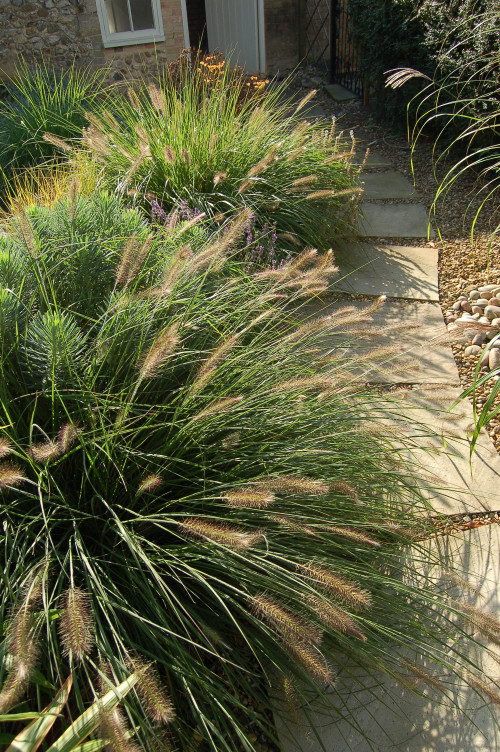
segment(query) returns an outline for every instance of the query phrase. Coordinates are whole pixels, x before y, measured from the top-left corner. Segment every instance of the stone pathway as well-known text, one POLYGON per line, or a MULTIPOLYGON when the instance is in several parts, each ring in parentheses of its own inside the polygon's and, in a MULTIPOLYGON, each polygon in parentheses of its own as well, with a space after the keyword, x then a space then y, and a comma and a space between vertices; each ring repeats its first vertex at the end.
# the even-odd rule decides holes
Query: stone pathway
MULTIPOLYGON (((376 329, 382 333, 376 344, 398 344, 403 355, 410 353, 420 367, 411 373, 390 366, 369 375, 371 381, 383 383, 412 383, 415 388, 406 393, 407 437, 415 442, 414 461, 424 467, 429 478, 429 502, 436 512, 450 515, 500 510, 500 459, 487 434, 483 430, 471 460, 466 436, 474 424, 471 403, 457 400, 461 392, 456 366, 439 304, 436 249, 432 247, 391 245, 388 238, 427 240, 434 236, 425 207, 419 203, 412 185, 376 154, 370 154, 370 163, 365 167, 388 171, 364 172, 365 194, 358 225, 359 243, 346 243, 336 252, 340 273, 336 289, 354 295, 373 296, 386 295, 388 300, 373 316, 376 329), (430 432, 443 437, 431 453, 418 448, 430 432), (394 325, 405 322, 411 326, 394 334, 394 325)), ((437 701, 430 690, 421 697, 406 691, 387 677, 361 676, 357 667, 348 665, 338 676, 336 686, 341 692, 332 693, 329 710, 320 700, 312 701, 302 720, 277 721, 283 752, 468 752, 500 752, 500 728, 490 707, 465 685, 445 675, 439 677, 449 688, 449 701, 437 701), (347 711, 353 714, 350 721, 337 719, 347 711)), ((422 581, 427 576, 442 584, 444 566, 451 555, 460 564, 463 575, 474 587, 465 597, 472 605, 497 614, 500 607, 500 526, 494 524, 434 540, 425 544, 439 553, 443 566, 426 572, 422 562, 422 581)), ((500 683, 500 647, 494 657, 470 653, 471 661, 482 662, 485 676, 500 683)), ((353 304, 361 307, 367 303, 355 300, 353 304)), ((326 307, 334 312, 337 303, 326 307)), ((323 344, 328 349, 327 336, 323 344)))

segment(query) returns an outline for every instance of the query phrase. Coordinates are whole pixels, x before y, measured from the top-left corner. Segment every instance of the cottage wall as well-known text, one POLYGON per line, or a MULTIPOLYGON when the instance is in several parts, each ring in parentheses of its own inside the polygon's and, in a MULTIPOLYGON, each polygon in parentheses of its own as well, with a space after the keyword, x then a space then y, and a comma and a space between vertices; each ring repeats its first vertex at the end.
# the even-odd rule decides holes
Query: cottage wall
POLYGON ((176 59, 184 46, 184 35, 181 4, 179 0, 161 0, 161 7, 165 41, 155 44, 144 44, 104 49, 95 0, 0 0, 0 76, 11 75, 15 70, 17 60, 20 55, 30 64, 44 60, 59 68, 67 67, 74 61, 79 65, 109 65, 111 79, 130 78, 156 70, 157 64, 161 66, 176 59))

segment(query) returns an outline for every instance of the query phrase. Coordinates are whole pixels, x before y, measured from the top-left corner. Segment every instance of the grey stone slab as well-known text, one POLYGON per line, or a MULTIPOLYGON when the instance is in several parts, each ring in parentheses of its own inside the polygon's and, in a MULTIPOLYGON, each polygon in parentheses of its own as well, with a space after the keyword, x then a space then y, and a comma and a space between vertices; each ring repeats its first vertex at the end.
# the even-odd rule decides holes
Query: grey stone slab
MULTIPOLYGON (((435 303, 423 303, 388 300, 384 305, 369 315, 373 321, 368 325, 363 323, 358 326, 372 329, 375 336, 364 339, 356 338, 349 341, 349 357, 365 356, 374 348, 394 347, 396 352, 388 355, 381 361, 362 360, 363 365, 357 372, 366 382, 383 383, 414 383, 459 385, 459 377, 440 306, 435 303)), ((321 340, 322 347, 338 348, 339 334, 325 335, 321 340)), ((333 315, 335 320, 335 311, 346 306, 344 301, 325 307, 322 312, 333 315)), ((362 313, 369 305, 365 302, 354 302, 353 306, 362 313)))
POLYGON ((335 252, 336 262, 339 266, 340 274, 335 286, 339 290, 352 293, 371 295, 385 295, 396 298, 439 301, 437 262, 438 258, 437 248, 427 247, 400 246, 371 243, 344 243, 335 252))
MULTIPOLYGON (((370 150, 369 154, 366 160, 364 167, 365 170, 372 169, 376 169, 385 170, 393 167, 392 162, 379 152, 370 150)), ((354 159, 354 164, 362 164, 365 159, 366 152, 366 148, 359 147, 356 151, 354 159)))
POLYGON ((417 194, 413 186, 408 179, 399 172, 391 171, 376 173, 362 173, 361 180, 364 185, 364 197, 367 199, 406 199, 415 198, 417 194))
MULTIPOLYGON (((498 752, 500 747, 499 713, 446 667, 434 664, 424 666, 438 677, 447 688, 448 699, 421 684, 422 696, 415 695, 388 677, 376 674, 368 675, 355 666, 343 665, 338 674, 336 684, 326 692, 323 699, 312 698, 306 710, 292 719, 276 713, 276 722, 283 752, 419 752, 498 752)), ((419 574, 412 578, 412 583, 427 588, 430 579, 438 589, 496 616, 500 608, 500 530, 498 525, 492 525, 451 537, 440 538, 428 543, 419 557, 419 574), (471 589, 465 591, 457 586, 451 587, 447 571, 452 561, 458 574, 470 583, 471 589)), ((454 663, 452 649, 456 647, 466 652, 471 661, 471 672, 478 666, 487 682, 500 682, 499 648, 494 646, 488 651, 483 650, 481 645, 461 640, 455 645, 448 643, 444 650, 449 660, 454 663)), ((413 662, 419 662, 419 656, 407 649, 403 655, 413 662)))
POLYGON ((468 399, 460 400, 461 389, 451 386, 438 387, 423 384, 419 389, 407 392, 405 397, 406 409, 401 426, 404 431, 401 440, 417 468, 423 468, 422 487, 427 489, 426 494, 433 510, 442 514, 450 514, 480 512, 500 509, 500 458, 485 430, 481 430, 474 453, 471 458, 469 439, 474 429, 474 419, 472 406, 468 399))
POLYGON ((356 99, 359 97, 349 90, 342 86, 337 84, 328 84, 324 86, 325 91, 337 102, 347 101, 352 99, 356 99))
POLYGON ((392 237, 419 238, 435 237, 435 233, 432 227, 428 236, 428 229, 429 221, 428 214, 423 205, 419 204, 382 204, 362 203, 360 207, 360 214, 358 224, 358 234, 363 237, 377 237, 388 238, 392 237))

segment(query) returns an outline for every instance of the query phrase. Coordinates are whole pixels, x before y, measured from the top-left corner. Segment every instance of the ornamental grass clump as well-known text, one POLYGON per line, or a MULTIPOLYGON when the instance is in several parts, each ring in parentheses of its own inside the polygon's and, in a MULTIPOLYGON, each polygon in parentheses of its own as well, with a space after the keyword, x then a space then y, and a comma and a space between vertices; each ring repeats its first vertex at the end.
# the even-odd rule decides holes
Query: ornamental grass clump
MULTIPOLYGON (((2 647, 0 670, 2 713, 23 699, 43 708, 40 672, 53 686, 72 669, 76 684, 74 717, 108 689, 134 672, 140 679, 125 701, 126 714, 105 715, 100 729, 114 748, 126 739, 130 749, 255 751, 257 736, 274 736, 268 689, 281 682, 287 696, 300 698, 334 683, 337 670, 350 661, 400 677, 405 649, 418 652, 426 664, 462 671, 459 647, 448 659, 444 649, 449 635, 462 636, 430 580, 413 586, 402 574, 414 572, 427 553, 417 542, 432 530, 416 478, 394 440, 400 410, 392 395, 360 385, 359 364, 349 358, 348 339, 364 335, 378 300, 360 311, 351 306, 315 317, 303 307, 336 273, 331 256, 308 249, 279 268, 249 273, 241 255, 249 213, 243 211, 230 226, 210 235, 200 217, 153 234, 138 211, 123 209, 117 196, 100 193, 82 198, 76 189, 51 207, 29 207, 13 217, 0 240, 0 438, 1 552, 5 586, 0 593, 0 619, 9 625, 2 647)), ((384 367, 388 354, 382 347, 366 365, 384 367)))
POLYGON ((240 74, 227 66, 218 75, 216 83, 206 78, 198 67, 184 64, 174 78, 167 74, 157 83, 129 90, 128 95, 108 97, 107 109, 97 107, 88 116, 91 125, 84 131, 83 143, 100 166, 103 183, 111 190, 118 189, 141 202, 152 196, 167 212, 183 203, 212 217, 233 215, 243 208, 249 208, 262 224, 277 225, 281 233, 291 233, 300 247, 308 242, 327 249, 336 237, 353 232, 355 200, 361 191, 355 168, 350 165, 354 150, 353 140, 343 138, 331 123, 309 123, 304 116, 304 103, 297 104, 295 111, 286 103, 282 89, 272 89, 254 93, 250 99, 242 100, 242 90, 246 85, 240 74))
POLYGON ((82 130, 87 123, 85 115, 86 110, 93 107, 101 91, 106 74, 104 70, 91 71, 71 66, 62 73, 47 65, 32 67, 22 61, 19 66, 14 77, 6 84, 8 95, 0 101, 0 186, 7 188, 16 173, 30 167, 61 157, 68 148, 64 140, 81 137, 82 130), (51 134, 51 141, 44 138, 46 133, 51 134))

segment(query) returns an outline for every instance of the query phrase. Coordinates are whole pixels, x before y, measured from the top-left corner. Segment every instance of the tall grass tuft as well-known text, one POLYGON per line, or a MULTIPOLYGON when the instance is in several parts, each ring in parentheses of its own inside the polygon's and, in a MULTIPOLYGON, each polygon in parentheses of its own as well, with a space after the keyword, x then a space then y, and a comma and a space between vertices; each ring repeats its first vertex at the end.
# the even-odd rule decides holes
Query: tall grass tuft
POLYGON ((158 83, 130 91, 127 97, 116 96, 109 99, 107 109, 95 108, 82 140, 101 166, 104 183, 113 191, 118 184, 120 190, 139 201, 153 197, 167 211, 182 204, 211 216, 230 215, 246 207, 263 223, 276 224, 282 233, 292 233, 300 244, 311 243, 327 249, 338 235, 352 232, 354 204, 360 189, 350 159, 354 152, 353 141, 336 133, 331 123, 309 123, 298 105, 294 113, 284 99, 283 88, 258 91, 249 99, 244 97, 246 84, 240 74, 227 66, 219 70, 215 84, 198 65, 184 63, 173 76, 167 73, 158 83))
MULTIPOLYGON (((0 619, 13 624, 3 645, 0 668, 4 706, 12 705, 27 690, 35 667, 55 686, 71 664, 80 687, 74 698, 80 712, 103 691, 84 689, 99 665, 102 683, 119 684, 132 670, 140 675, 127 703, 130 749, 168 749, 167 732, 175 749, 256 750, 254 739, 261 733, 274 734, 267 707, 269 686, 279 678, 298 699, 333 682, 337 670, 348 660, 400 674, 399 656, 408 648, 459 673, 462 667, 458 647, 448 661, 443 647, 450 633, 459 636, 439 590, 410 584, 401 574, 418 570, 419 543, 405 559, 407 542, 430 531, 417 479, 393 441, 400 408, 392 395, 360 385, 359 363, 348 358, 349 333, 378 303, 356 316, 352 309, 306 322, 302 307, 335 272, 330 255, 307 252, 271 272, 247 273, 247 264, 237 260, 244 244, 245 224, 239 221, 211 236, 202 224, 185 224, 152 234, 138 211, 123 209, 117 196, 97 193, 90 197, 68 196, 49 207, 29 207, 13 217, 0 241, 0 438, 6 460, 2 460, 0 547, 5 586, 0 593, 0 619), (19 657, 34 631, 39 649, 24 659, 19 657), (231 232, 231 248, 222 241, 231 232)), ((126 725, 121 715, 104 714, 99 723, 114 745, 125 744, 126 725)))
POLYGON ((61 144, 65 147, 65 140, 80 137, 83 128, 87 123, 84 112, 94 105, 103 85, 106 71, 91 71, 71 66, 62 73, 46 64, 31 68, 22 60, 16 72, 6 86, 9 95, 0 100, 0 167, 1 185, 8 186, 15 173, 60 156, 61 144), (51 134, 52 140, 43 138, 46 133, 51 134))

